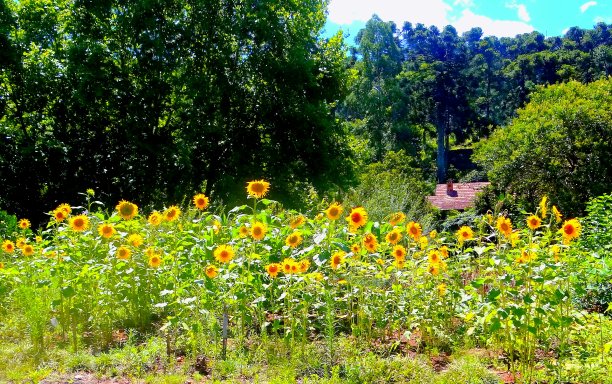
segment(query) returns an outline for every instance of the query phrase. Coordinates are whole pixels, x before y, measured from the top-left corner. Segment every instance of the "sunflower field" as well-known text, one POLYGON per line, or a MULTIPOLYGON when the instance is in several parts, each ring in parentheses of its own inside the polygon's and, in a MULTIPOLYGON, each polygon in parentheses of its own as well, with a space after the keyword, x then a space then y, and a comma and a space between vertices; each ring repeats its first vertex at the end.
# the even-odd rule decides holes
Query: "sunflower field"
POLYGON ((95 191, 87 190, 84 206, 62 204, 52 211, 46 229, 34 234, 27 219, 19 220, 17 232, 0 240, 0 312, 29 338, 32 356, 42 357, 51 346, 61 344, 75 353, 84 349, 99 351, 115 346, 121 334, 150 334, 163 338, 167 354, 207 355, 223 361, 229 350, 253 351, 273 340, 302 352, 315 342, 325 350, 325 366, 331 371, 337 361, 340 339, 347 338, 366 345, 384 345, 387 353, 428 353, 477 347, 496 352, 509 373, 528 383, 536 379, 544 367, 561 380, 574 380, 584 367, 575 362, 589 360, 589 370, 605 378, 612 362, 610 327, 604 329, 601 317, 579 310, 574 300, 601 260, 575 246, 582 232, 580 221, 567 218, 544 198, 536 212, 525 214, 522 222, 512 222, 509 217, 486 215, 472 226, 464 226, 452 233, 424 232, 419 222, 407 221, 403 212, 390 212, 385 222, 372 222, 363 207, 347 207, 337 202, 322 204, 319 211, 309 214, 283 209, 282 204, 265 198, 271 186, 264 179, 248 182, 246 204, 227 210, 211 210, 208 197, 196 193, 189 207, 171 206, 143 215, 137 204, 121 200, 111 212, 95 201, 95 191), (585 348, 583 330, 595 326, 597 336, 585 348))

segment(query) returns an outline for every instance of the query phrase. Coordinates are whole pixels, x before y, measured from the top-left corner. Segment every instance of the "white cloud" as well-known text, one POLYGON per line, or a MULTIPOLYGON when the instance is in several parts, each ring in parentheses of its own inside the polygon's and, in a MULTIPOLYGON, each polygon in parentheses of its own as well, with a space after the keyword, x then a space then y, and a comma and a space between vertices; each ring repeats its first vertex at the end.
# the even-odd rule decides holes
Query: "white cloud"
POLYGON ((563 35, 564 35, 569 31, 570 27, 566 27, 568 28, 564 28, 561 33, 563 35))
POLYGON ((453 4, 454 6, 459 5, 463 7, 469 8, 474 6, 474 1, 472 0, 455 0, 453 4))
POLYGON ((583 13, 585 13, 589 8, 597 5, 597 2, 595 1, 588 1, 580 6, 580 11, 583 13))
POLYGON ((453 9, 442 0, 429 0, 426 2, 419 0, 406 0, 402 1, 392 0, 380 0, 376 1, 368 0, 331 0, 328 9, 328 19, 332 22, 339 24, 349 24, 354 21, 366 21, 370 19, 373 14, 377 14, 382 20, 389 21, 393 21, 401 27, 404 21, 409 21, 413 23, 422 23, 426 25, 447 25, 447 13, 453 9))
POLYGON ((506 7, 512 9, 516 9, 517 11, 517 15, 520 20, 524 22, 529 22, 531 19, 526 7, 524 4, 520 4, 516 3, 516 0, 511 1, 513 2, 506 3, 506 7))
POLYGON ((452 23, 459 32, 464 32, 469 30, 474 27, 481 27, 484 35, 493 35, 499 37, 513 37, 518 34, 527 33, 534 31, 534 27, 522 21, 504 20, 497 20, 484 16, 475 14, 469 10, 464 10, 459 18, 452 23))

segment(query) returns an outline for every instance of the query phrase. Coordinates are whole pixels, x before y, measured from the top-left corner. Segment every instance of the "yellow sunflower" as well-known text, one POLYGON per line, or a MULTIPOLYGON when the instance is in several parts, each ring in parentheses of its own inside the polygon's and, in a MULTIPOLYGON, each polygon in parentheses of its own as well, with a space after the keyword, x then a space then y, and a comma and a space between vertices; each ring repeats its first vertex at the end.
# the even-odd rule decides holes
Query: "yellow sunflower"
POLYGON ((360 253, 361 249, 360 245, 357 243, 351 245, 351 252, 356 255, 360 253))
POLYGON ((205 267, 205 273, 207 277, 211 279, 215 278, 218 274, 218 269, 216 266, 212 265, 209 265, 205 267))
POLYGON ((421 225, 420 224, 413 221, 412 221, 407 224, 407 225, 406 229, 409 236, 416 241, 420 239, 422 231, 421 225))
POLYGON ((406 216, 403 212, 396 212, 391 215, 389 219, 389 223, 393 226, 395 226, 402 223, 405 220, 406 216))
POLYGON ((159 212, 158 211, 154 211, 149 215, 148 220, 149 224, 156 226, 160 225, 163 219, 163 215, 159 212))
POLYGON ((144 241, 142 236, 139 234, 130 234, 127 239, 127 242, 133 246, 134 247, 138 247, 142 245, 144 241))
POLYGON ((15 245, 12 241, 8 240, 4 240, 2 244, 2 248, 4 252, 9 253, 13 253, 15 249, 15 245))
POLYGON ((392 254, 396 261, 399 260, 405 260, 406 254, 407 253, 405 247, 404 247, 401 245, 396 245, 393 247, 392 254))
POLYGON ((289 224, 292 229, 295 229, 301 227, 305 222, 305 218, 303 215, 299 215, 291 219, 289 224))
POLYGON ((99 235, 107 239, 112 237, 116 232, 115 227, 111 224, 106 223, 98 226, 98 231, 99 235))
POLYGON ((220 221, 216 220, 215 219, 212 225, 213 230, 215 234, 218 234, 220 231, 222 227, 222 225, 220 221))
POLYGON ((131 250, 128 248, 124 246, 120 246, 117 250, 116 253, 116 257, 119 259, 123 260, 127 260, 130 258, 131 254, 131 250))
POLYGON ((561 222, 562 218, 562 214, 561 213, 556 206, 553 205, 552 210, 553 213, 557 222, 561 222))
POLYGON ((269 192, 270 183, 264 180, 256 180, 254 181, 248 182, 246 189, 249 196, 256 198, 262 198, 269 192))
POLYGON ((512 227, 511 220, 508 218, 501 216, 497 219, 496 226, 500 233, 502 233, 505 237, 509 237, 511 235, 512 231, 512 227))
POLYGON ((363 207, 356 207, 351 210, 349 216, 345 219, 348 221, 350 228, 357 229, 363 226, 367 223, 368 215, 363 207))
POLYGON ((330 260, 331 266, 333 269, 337 269, 340 264, 344 261, 345 256, 345 252, 341 251, 337 251, 331 256, 330 260))
POLYGON ((439 250, 440 254, 442 257, 443 258, 448 258, 449 255, 448 248, 447 246, 441 246, 439 250))
POLYGON ((87 216, 83 215, 78 215, 71 218, 70 217, 69 224, 71 229, 78 232, 84 231, 88 229, 90 224, 89 222, 89 218, 87 216))
POLYGON ((567 244, 572 240, 579 237, 581 230, 581 225, 578 220, 575 219, 565 220, 560 231, 561 231, 564 243, 567 244))
POLYGON ((154 268, 158 268, 161 264, 162 260, 160 254, 154 254, 149 257, 149 261, 148 262, 150 267, 154 268))
POLYGON ((421 236, 419 239, 419 243, 421 250, 423 250, 427 247, 429 242, 427 237, 425 236, 421 236))
POLYGON ((438 234, 438 233, 435 229, 430 231, 429 236, 432 240, 436 238, 438 234))
POLYGON ((262 240, 265 236, 267 231, 267 227, 265 223, 257 222, 252 226, 251 231, 251 236, 256 240, 262 240))
POLYGON ((163 213, 165 221, 170 222, 177 220, 180 217, 181 213, 181 209, 174 205, 169 207, 163 213))
POLYGON ((287 236, 285 243, 288 246, 292 248, 296 248, 303 240, 303 239, 300 232, 299 231, 295 231, 287 236))
POLYGON ((275 278, 276 278, 281 269, 281 265, 277 263, 273 263, 266 266, 266 272, 268 273, 270 277, 275 278))
POLYGON ((285 274, 291 274, 293 269, 293 265, 296 264, 295 260, 294 260, 291 258, 285 258, 282 263, 282 269, 285 274))
POLYGON ((405 266, 405 259, 396 259, 395 261, 394 259, 393 265, 398 269, 403 269, 405 266))
POLYGON ((544 195, 541 200, 539 204, 540 212, 541 217, 544 218, 546 217, 547 209, 547 197, 548 196, 544 195))
POLYGON ((234 250, 233 249, 230 245, 219 245, 214 251, 214 256, 216 260, 222 263, 227 263, 232 260, 235 254, 234 250))
POLYGON ((529 228, 533 230, 537 229, 541 224, 541 220, 538 216, 534 215, 532 215, 528 217, 526 221, 529 228))
POLYGON ((440 265, 438 264, 430 264, 428 268, 428 272, 433 275, 436 276, 439 274, 440 270, 440 265))
POLYGON ((387 242, 393 245, 397 244, 400 240, 401 240, 402 236, 401 232, 397 229, 394 229, 388 233, 385 238, 387 242))
POLYGON ((200 210, 203 210, 207 208, 209 204, 209 198, 207 197, 203 194, 196 194, 193 198, 193 202, 196 208, 200 210))
POLYGON ((305 259, 299 262, 299 271, 300 273, 304 273, 307 272, 310 266, 310 261, 305 259))
POLYGON ((58 207, 57 209, 53 211, 53 216, 56 222, 61 222, 65 220, 68 216, 68 215, 65 210, 61 209, 58 207))
POLYGON ((23 254, 26 256, 30 256, 34 254, 34 249, 32 245, 26 244, 22 249, 23 254))
POLYGON ((343 211, 343 208, 339 203, 335 202, 329 206, 327 210, 325 210, 325 213, 328 219, 332 220, 336 220, 339 219, 343 211))
POLYGON ((470 227, 466 226, 462 226, 457 232, 456 234, 460 243, 463 243, 464 241, 473 239, 474 233, 473 235, 473 231, 470 227))
POLYGON ((447 287, 446 284, 442 283, 437 286, 438 295, 440 296, 444 296, 445 295, 447 291, 447 287))
POLYGON ((27 219, 21 219, 18 224, 19 228, 23 230, 30 228, 31 224, 29 220, 27 219))
POLYGON ((22 237, 16 240, 16 244, 17 248, 22 249, 26 244, 26 239, 22 237))
POLYGON ((364 236, 363 241, 364 247, 371 253, 372 253, 376 252, 378 245, 378 241, 375 235, 371 233, 369 233, 364 236))
POLYGON ((430 264, 439 264, 441 261, 441 255, 435 250, 431 250, 428 255, 428 260, 430 264))
POLYGON ((126 220, 129 220, 135 217, 138 213, 138 209, 137 205, 127 201, 123 200, 122 200, 117 204, 116 209, 119 214, 119 216, 126 220))
POLYGON ((239 236, 242 238, 244 238, 248 236, 249 234, 249 229, 244 225, 242 225, 239 229, 239 236))

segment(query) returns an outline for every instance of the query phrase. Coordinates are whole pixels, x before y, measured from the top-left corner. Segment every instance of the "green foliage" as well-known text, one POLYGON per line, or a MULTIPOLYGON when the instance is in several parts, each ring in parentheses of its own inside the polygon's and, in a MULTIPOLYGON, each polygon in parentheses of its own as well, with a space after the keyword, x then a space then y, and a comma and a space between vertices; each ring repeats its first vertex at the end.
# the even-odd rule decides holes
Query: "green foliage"
POLYGON ((8 214, 6 211, 0 210, 0 238, 6 238, 14 233, 18 231, 17 223, 18 225, 17 217, 14 215, 8 214))
POLYGON ((474 157, 488 172, 489 178, 499 189, 515 196, 527 209, 533 209, 534 202, 544 195, 557 202, 566 217, 577 215, 584 211, 586 201, 593 197, 609 192, 612 178, 612 78, 585 85, 575 82, 540 88, 531 97, 530 103, 523 108, 509 126, 495 131, 491 137, 477 145, 474 157))

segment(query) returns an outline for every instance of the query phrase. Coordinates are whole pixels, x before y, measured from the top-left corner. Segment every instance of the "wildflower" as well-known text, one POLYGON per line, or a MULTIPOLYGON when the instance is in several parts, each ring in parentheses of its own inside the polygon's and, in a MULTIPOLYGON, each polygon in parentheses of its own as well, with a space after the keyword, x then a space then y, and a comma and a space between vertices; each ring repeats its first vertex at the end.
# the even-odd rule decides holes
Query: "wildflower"
POLYGON ((288 246, 292 248, 296 248, 302 241, 303 240, 300 232, 299 231, 295 231, 287 236, 285 243, 288 246))
POLYGON ((497 219, 496 226, 500 233, 501 233, 505 236, 508 237, 511 235, 512 231, 512 227, 511 220, 502 216, 501 216, 497 219))
POLYGON ((29 220, 27 219, 21 219, 18 224, 19 228, 23 230, 30 228, 31 224, 29 220))
POLYGON ((165 221, 170 222, 172 222, 176 220, 180 217, 181 211, 177 206, 174 205, 169 207, 163 213, 165 221))
POLYGON ((401 245, 395 245, 392 250, 392 254, 396 261, 399 260, 405 260, 406 254, 406 249, 401 245))
POLYGON ((305 259, 299 262, 299 272, 302 273, 307 272, 310 266, 310 261, 305 259))
POLYGON ((117 250, 116 253, 116 257, 119 259, 123 260, 127 260, 130 258, 131 254, 131 250, 128 248, 124 246, 120 246, 117 250))
POLYGON ((113 225, 105 223, 98 226, 98 231, 99 235, 107 239, 113 236, 116 232, 116 231, 113 225))
POLYGON ((436 230, 432 230, 431 232, 430 230, 429 236, 432 240, 436 238, 438 233, 436 230))
POLYGON ((277 263, 273 263, 266 266, 266 271, 272 278, 276 278, 281 269, 281 265, 277 263))
POLYGON ((218 274, 218 269, 216 266, 212 265, 209 265, 205 267, 205 273, 207 277, 211 279, 215 278, 218 274))
POLYGON ((428 260, 430 264, 439 264, 441 261, 441 257, 439 253, 435 250, 431 250, 428 255, 428 260))
POLYGON ((557 222, 561 222, 562 219, 562 215, 556 206, 553 205, 552 210, 553 213, 555 217, 557 222))
POLYGON ((579 237, 581 230, 581 225, 578 220, 575 219, 565 220, 560 231, 561 231, 564 243, 566 244, 575 238, 579 237))
POLYGON ((538 228, 541 224, 541 220, 538 216, 534 215, 532 215, 527 218, 527 224, 530 229, 534 230, 538 228))
POLYGON ((142 236, 139 234, 130 234, 127 239, 127 242, 133 246, 136 247, 138 247, 142 245, 144 241, 142 236))
POLYGON ((392 214, 389 220, 389 223, 393 226, 395 226, 402 223, 405 220, 406 216, 403 212, 397 212, 392 214))
POLYGON ((387 242, 393 245, 397 244, 401 239, 402 237, 402 235, 400 231, 396 229, 394 229, 388 233, 385 238, 387 242))
POLYGON ((421 225, 420 224, 413 221, 412 221, 407 224, 407 232, 410 237, 416 241, 420 239, 422 231, 421 225))
POLYGON ((291 219, 289 224, 292 229, 295 229, 301 227, 305 222, 305 217, 302 215, 298 215, 298 216, 291 219))
POLYGON ((457 232, 457 236, 461 244, 464 241, 473 239, 473 232, 471 228, 467 226, 462 226, 457 232))
POLYGON ((357 229, 363 226, 367 223, 367 219, 368 217, 367 213, 363 207, 356 207, 351 210, 350 215, 346 218, 351 228, 357 229))
POLYGON ((227 263, 232 260, 235 254, 234 250, 233 249, 230 245, 219 245, 214 251, 214 256, 216 260, 222 263, 227 263))
POLYGON ((207 208, 209 204, 209 198, 205 196, 206 195, 199 193, 201 194, 196 194, 193 198, 193 202, 196 208, 200 210, 203 210, 207 208))
POLYGON ((13 253, 15 249, 15 245, 12 241, 8 240, 4 240, 4 241, 2 244, 2 248, 4 252, 9 253, 13 253))
POLYGON ((154 211, 149 215, 148 220, 149 224, 156 226, 160 225, 163 219, 163 217, 161 213, 157 211, 154 211))
POLYGON ((446 284, 442 283, 437 286, 438 294, 439 296, 443 296, 445 295, 447 291, 447 287, 446 284))
POLYGON ((260 198, 264 197, 267 193, 269 189, 270 183, 266 181, 262 180, 257 180, 248 182, 246 189, 249 196, 256 198, 260 198))
POLYGON ((34 254, 34 249, 32 245, 26 244, 22 249, 23 254, 26 256, 30 256, 34 254))
POLYGON ((87 216, 83 215, 78 215, 69 219, 69 224, 72 230, 79 232, 87 230, 89 227, 89 219, 87 216))
POLYGON ((126 220, 129 220, 135 217, 138 213, 138 206, 130 202, 123 200, 121 200, 116 207, 116 209, 121 217, 126 220))
POLYGON ((548 196, 544 195, 541 200, 539 204, 541 218, 545 218, 547 211, 547 197, 548 196))
POLYGON ((441 248, 440 246, 439 252, 443 259, 444 258, 448 258, 449 255, 448 248, 447 246, 442 246, 441 248))
POLYGON ((333 269, 337 269, 340 264, 344 261, 345 253, 342 251, 336 251, 332 256, 330 260, 331 266, 333 269))
POLYGON ((265 223, 257 222, 252 226, 251 231, 251 236, 256 240, 262 240, 265 236, 267 231, 267 227, 265 223))
POLYGON ((325 212, 328 219, 332 220, 336 220, 339 219, 343 211, 343 207, 338 203, 334 201, 328 208, 325 212))
POLYGON ((242 238, 244 238, 248 236, 249 234, 249 230, 245 225, 241 225, 239 229, 239 236, 242 238))

